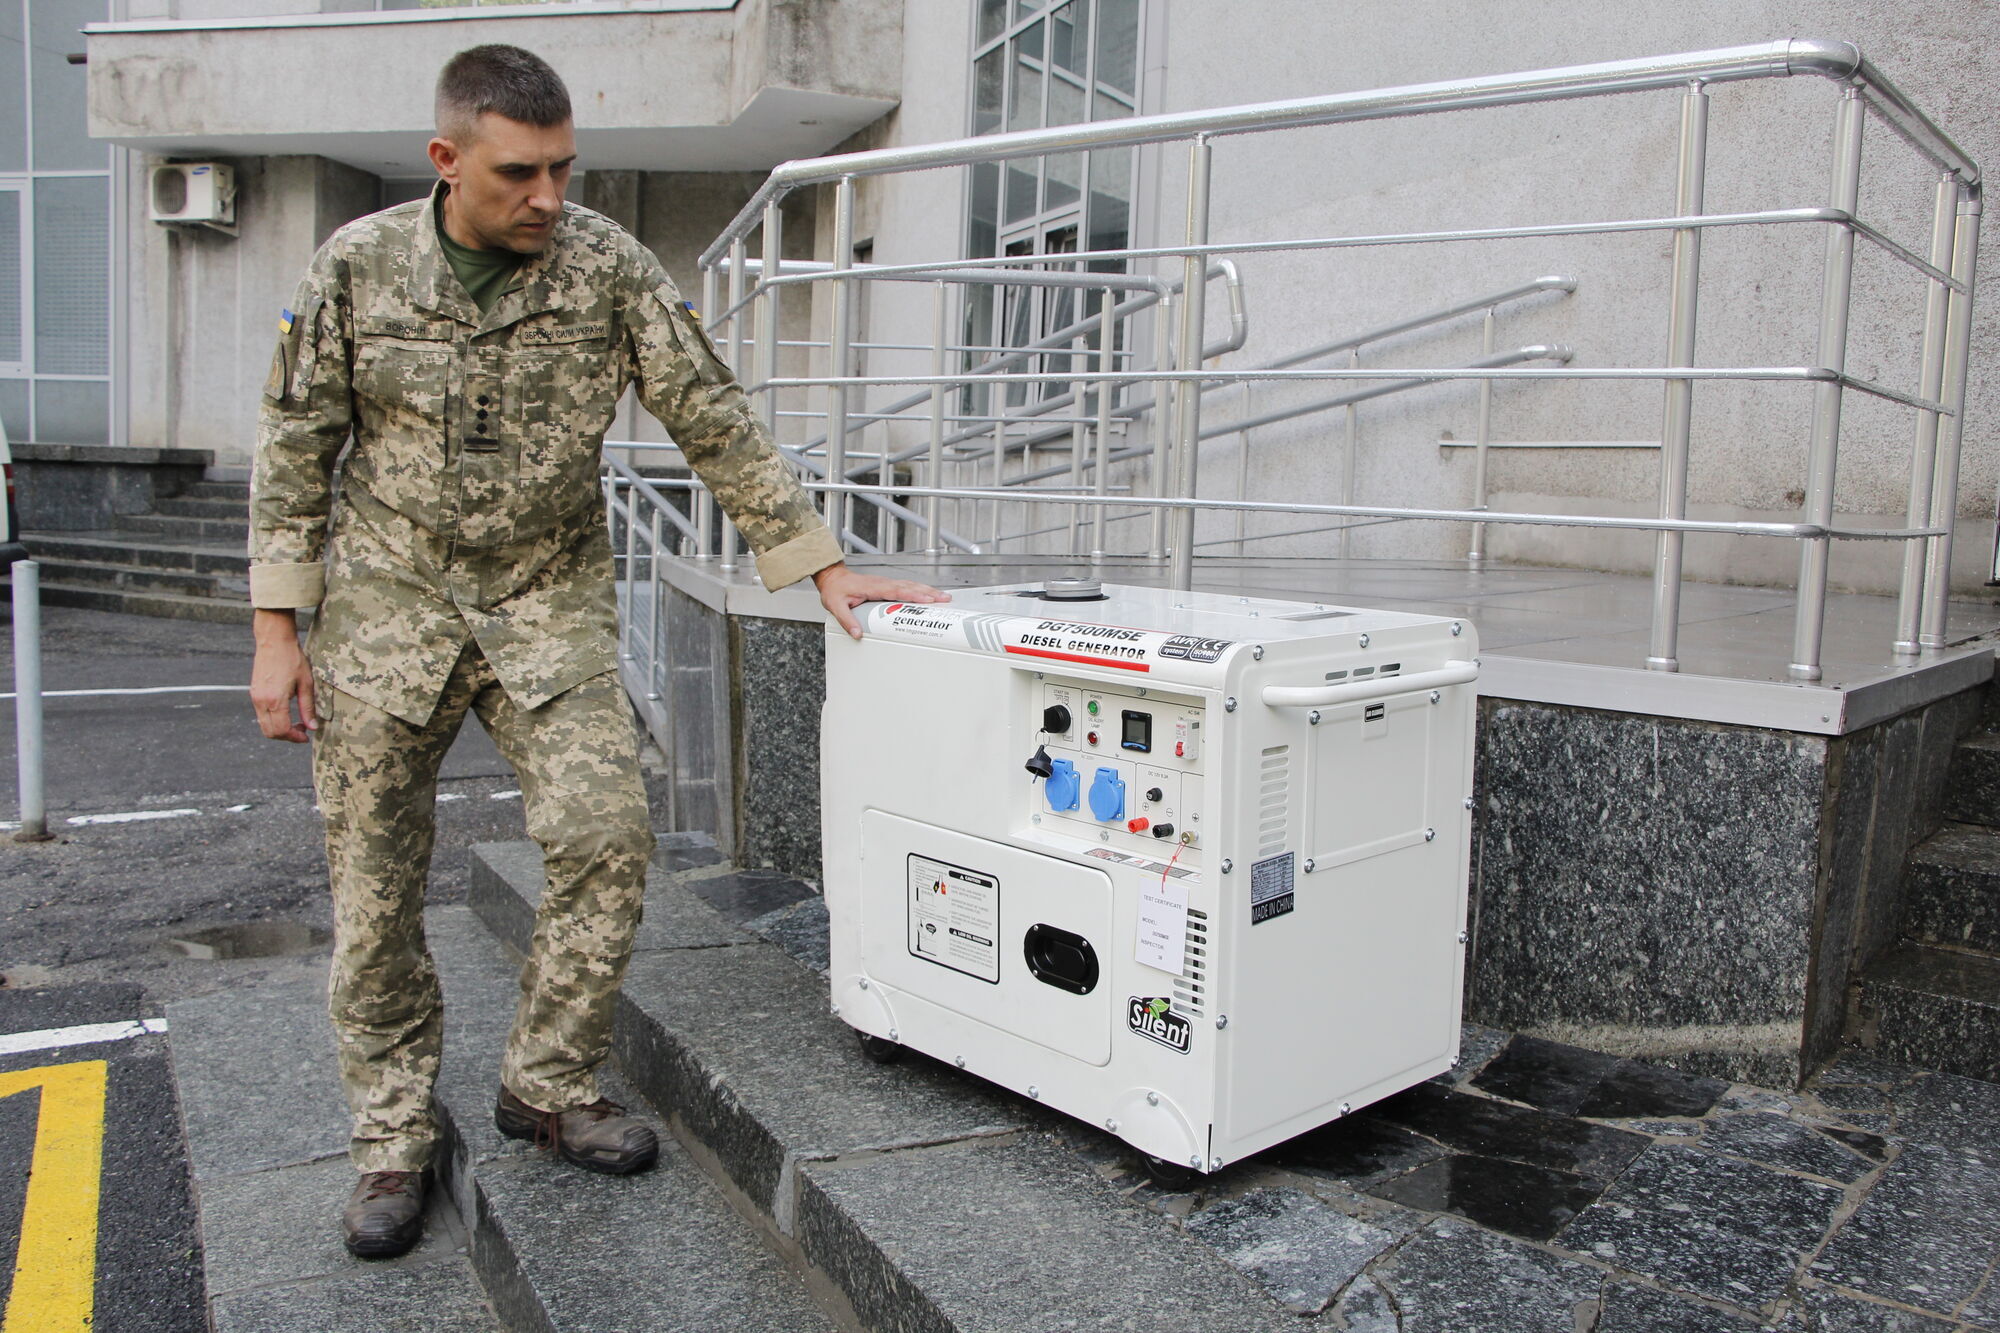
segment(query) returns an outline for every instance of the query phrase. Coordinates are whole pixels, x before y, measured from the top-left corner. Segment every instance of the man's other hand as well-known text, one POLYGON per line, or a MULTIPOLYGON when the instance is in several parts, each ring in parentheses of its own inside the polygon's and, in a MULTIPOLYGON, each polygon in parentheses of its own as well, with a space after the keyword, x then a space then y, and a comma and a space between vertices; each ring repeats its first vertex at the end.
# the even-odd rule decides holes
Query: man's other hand
POLYGON ((299 643, 293 611, 258 609, 252 614, 255 645, 250 696, 263 736, 304 744, 318 725, 314 702, 314 687, 309 663, 299 643), (292 710, 296 698, 297 716, 292 710))
POLYGON ((917 603, 939 603, 951 600, 949 594, 923 583, 889 579, 861 573, 840 562, 822 570, 813 576, 823 604, 836 621, 857 641, 864 636, 853 608, 870 601, 895 601, 917 603))

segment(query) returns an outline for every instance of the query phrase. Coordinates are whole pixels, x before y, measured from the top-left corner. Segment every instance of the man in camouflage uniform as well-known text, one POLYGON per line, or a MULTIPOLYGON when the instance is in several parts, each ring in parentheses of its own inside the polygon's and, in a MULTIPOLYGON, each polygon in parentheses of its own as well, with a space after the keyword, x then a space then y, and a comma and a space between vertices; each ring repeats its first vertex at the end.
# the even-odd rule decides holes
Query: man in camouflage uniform
POLYGON ((548 1143, 577 1165, 618 1174, 650 1167, 658 1151, 652 1129, 598 1095, 593 1072, 607 1054, 611 1013, 639 916, 652 837, 630 710, 617 678, 614 572, 599 481, 599 446, 627 384, 669 429, 686 459, 743 531, 768 589, 814 576, 828 609, 856 634, 852 606, 869 599, 942 600, 935 589, 856 574, 746 405, 745 396, 653 255, 610 220, 562 201, 575 151, 567 92, 549 66, 517 47, 479 47, 453 58, 440 78, 435 194, 346 225, 321 248, 288 311, 264 395, 252 487, 251 579, 258 645, 251 694, 266 736, 314 743, 314 782, 325 821, 336 925, 329 1002, 361 1179, 342 1217, 349 1250, 369 1257, 404 1253, 421 1234, 423 1176, 438 1134, 430 1103, 441 1050, 441 998, 421 919, 438 767, 469 709, 519 775, 529 832, 544 849, 547 880, 501 1074, 500 1129, 548 1143), (319 608, 302 655, 293 616, 299 607, 319 608), (351 435, 337 501, 330 475, 351 435))

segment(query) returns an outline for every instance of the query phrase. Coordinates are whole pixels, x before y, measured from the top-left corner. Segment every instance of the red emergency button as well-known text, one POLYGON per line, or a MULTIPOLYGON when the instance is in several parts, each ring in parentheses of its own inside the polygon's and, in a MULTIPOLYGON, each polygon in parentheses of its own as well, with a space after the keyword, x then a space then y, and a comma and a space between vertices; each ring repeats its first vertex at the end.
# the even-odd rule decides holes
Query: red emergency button
POLYGON ((1141 816, 1127 821, 1127 827, 1129 832, 1136 834, 1146 831, 1150 825, 1149 819, 1141 816))

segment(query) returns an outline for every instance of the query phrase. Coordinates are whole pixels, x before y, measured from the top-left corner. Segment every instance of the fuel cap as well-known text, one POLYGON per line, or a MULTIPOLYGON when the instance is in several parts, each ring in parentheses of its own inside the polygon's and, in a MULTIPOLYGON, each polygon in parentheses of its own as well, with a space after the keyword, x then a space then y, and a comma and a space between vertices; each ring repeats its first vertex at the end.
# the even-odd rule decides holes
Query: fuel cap
POLYGON ((1101 581, 1095 578, 1081 577, 1065 577, 1046 580, 1043 585, 1043 597, 1048 600, 1093 600, 1102 598, 1101 581))

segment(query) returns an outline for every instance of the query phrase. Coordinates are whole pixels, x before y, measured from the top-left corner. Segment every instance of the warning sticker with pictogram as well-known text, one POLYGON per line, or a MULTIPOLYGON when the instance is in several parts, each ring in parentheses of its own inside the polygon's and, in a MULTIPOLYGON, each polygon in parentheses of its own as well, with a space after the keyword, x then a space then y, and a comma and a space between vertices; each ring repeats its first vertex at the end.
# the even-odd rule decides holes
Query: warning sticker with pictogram
POLYGON ((913 853, 907 855, 909 952, 916 957, 994 984, 999 982, 1000 883, 995 876, 913 853))

